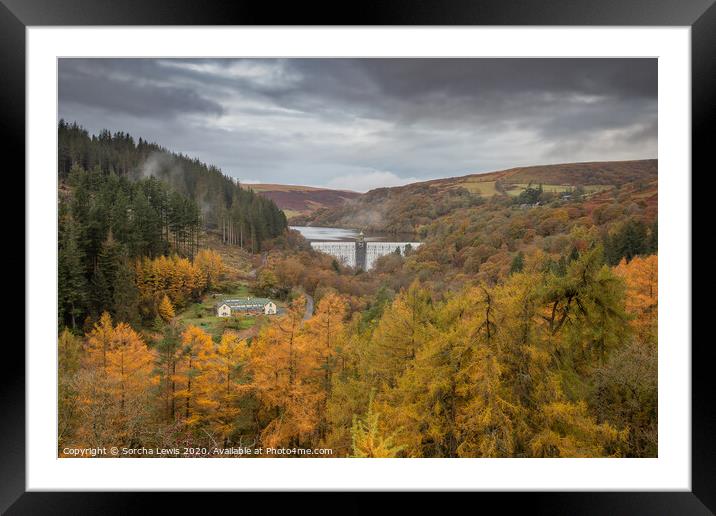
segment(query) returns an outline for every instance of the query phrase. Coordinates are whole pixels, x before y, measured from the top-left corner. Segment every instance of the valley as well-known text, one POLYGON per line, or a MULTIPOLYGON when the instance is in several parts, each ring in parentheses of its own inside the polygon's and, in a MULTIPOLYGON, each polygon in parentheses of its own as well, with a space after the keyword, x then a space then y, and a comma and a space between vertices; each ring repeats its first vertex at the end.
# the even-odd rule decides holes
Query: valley
POLYGON ((266 447, 326 447, 337 457, 652 457, 657 454, 656 377, 658 302, 658 192, 656 160, 581 163, 519 168, 376 189, 360 194, 281 185, 241 186, 209 166, 167 152, 157 161, 153 144, 135 145, 127 134, 91 137, 77 126, 60 126, 59 325, 59 450, 87 445, 174 448, 184 445, 219 448, 254 442, 266 447), (137 171, 149 160, 185 166, 183 176, 160 167, 148 178, 137 171), (276 304, 276 313, 241 309, 242 301, 276 304), (236 310, 219 317, 217 306, 230 299, 236 310), (389 246, 371 254, 370 246, 389 246))

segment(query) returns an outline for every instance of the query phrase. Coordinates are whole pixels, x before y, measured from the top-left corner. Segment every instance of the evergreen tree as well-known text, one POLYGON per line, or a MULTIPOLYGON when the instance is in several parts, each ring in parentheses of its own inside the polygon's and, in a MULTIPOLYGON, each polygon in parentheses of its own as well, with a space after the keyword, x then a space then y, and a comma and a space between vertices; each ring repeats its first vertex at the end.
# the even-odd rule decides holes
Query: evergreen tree
POLYGON ((88 300, 87 291, 88 286, 83 267, 84 254, 78 244, 79 232, 78 226, 68 215, 61 226, 58 255, 58 294, 59 322, 64 323, 70 323, 73 329, 77 326, 78 319, 85 312, 88 300))
POLYGON ((106 309, 113 315, 115 315, 114 289, 117 284, 117 279, 121 266, 121 249, 120 244, 114 239, 111 230, 102 245, 98 256, 94 273, 92 280, 93 292, 93 302, 96 314, 106 309))
POLYGON ((136 284, 134 269, 130 265, 127 259, 125 258, 120 261, 113 287, 113 310, 117 321, 135 325, 139 323, 139 313, 138 309, 139 299, 139 293, 136 284))

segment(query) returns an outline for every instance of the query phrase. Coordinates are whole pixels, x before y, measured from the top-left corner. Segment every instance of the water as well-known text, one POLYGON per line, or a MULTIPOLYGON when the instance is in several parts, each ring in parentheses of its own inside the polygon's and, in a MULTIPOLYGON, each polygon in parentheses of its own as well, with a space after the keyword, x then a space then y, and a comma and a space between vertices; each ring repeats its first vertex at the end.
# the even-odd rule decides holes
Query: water
MULTIPOLYGON (((342 228, 326 227, 295 226, 290 226, 290 229, 299 231, 303 237, 312 242, 351 242, 356 240, 359 234, 359 230, 342 228)), ((364 233, 365 240, 375 242, 399 240, 408 242, 415 240, 415 235, 408 234, 406 235, 387 235, 376 233, 364 233)))
POLYGON ((310 241, 352 241, 356 239, 359 233, 357 230, 340 228, 322 227, 296 226, 290 226, 290 229, 299 231, 303 237, 310 241))

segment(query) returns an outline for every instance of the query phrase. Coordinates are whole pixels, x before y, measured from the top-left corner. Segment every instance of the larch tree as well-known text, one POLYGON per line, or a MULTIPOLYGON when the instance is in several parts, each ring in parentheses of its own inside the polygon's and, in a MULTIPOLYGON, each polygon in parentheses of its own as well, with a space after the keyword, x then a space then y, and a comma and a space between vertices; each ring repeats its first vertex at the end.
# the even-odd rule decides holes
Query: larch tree
POLYGON ((493 289, 480 287, 470 295, 476 302, 465 323, 467 350, 462 366, 459 370, 457 381, 459 387, 458 392, 468 398, 457 413, 460 441, 456 451, 459 456, 502 457, 512 456, 514 449, 515 406, 509 391, 504 385, 504 369, 502 337, 502 315, 499 308, 498 293, 493 289))
POLYGON ((215 346, 210 335, 197 326, 189 325, 181 335, 182 348, 176 376, 182 387, 176 391, 175 396, 179 402, 179 410, 182 418, 189 427, 196 428, 205 420, 207 411, 212 405, 212 401, 208 399, 203 386, 197 386, 197 380, 201 373, 199 362, 207 363, 215 353, 215 346))
POLYGON ((182 343, 181 330, 179 326, 174 320, 162 327, 162 336, 155 342, 156 358, 156 369, 159 379, 159 395, 162 405, 163 419, 173 423, 177 417, 177 391, 181 389, 181 380, 178 376, 178 365, 184 358, 184 347, 182 343))
POLYGON ((103 373, 106 373, 108 363, 107 358, 108 352, 110 351, 114 336, 114 328, 112 324, 112 319, 109 313, 105 311, 101 316, 99 321, 95 324, 92 330, 87 337, 86 342, 86 357, 90 366, 95 367, 103 373))
POLYGON ((95 446, 122 445, 131 447, 141 445, 141 434, 146 427, 150 418, 151 401, 149 397, 155 382, 152 372, 153 355, 139 335, 127 323, 119 323, 115 328, 109 315, 106 311, 87 337, 82 370, 78 377, 79 407, 83 423, 76 435, 80 443, 88 443, 95 446))
POLYGON ((263 407, 263 417, 268 421, 261 435, 263 446, 292 445, 299 445, 306 442, 313 436, 319 422, 318 409, 322 394, 319 384, 315 380, 318 364, 313 354, 306 352, 309 348, 303 329, 303 318, 305 307, 305 299, 301 296, 292 302, 286 314, 261 331, 251 349, 251 370, 255 392, 263 407))
POLYGON ((399 457, 405 446, 395 444, 395 439, 393 435, 385 435, 380 426, 380 413, 375 409, 374 402, 374 392, 370 397, 366 414, 362 417, 354 416, 351 429, 352 449, 352 457, 361 458, 390 458, 399 457))
POLYGON ((158 312, 160 316, 166 323, 175 317, 175 313, 172 304, 167 295, 164 295, 160 303, 158 308, 158 312))
POLYGON ((195 414, 192 420, 201 422, 214 441, 226 446, 232 443, 232 436, 236 429, 236 421, 241 412, 240 404, 241 398, 251 391, 247 370, 249 351, 246 341, 240 340, 234 332, 228 331, 223 334, 220 342, 216 347, 203 345, 196 360, 195 414))
POLYGON ((643 257, 634 257, 628 264, 624 258, 613 271, 625 281, 627 290, 625 305, 626 310, 633 318, 632 324, 641 341, 656 340, 658 317, 658 258, 655 254, 643 257))
POLYGON ((142 435, 148 426, 151 406, 150 397, 151 387, 154 383, 153 368, 154 357, 140 336, 127 323, 119 323, 115 328, 111 348, 107 357, 107 366, 110 394, 118 406, 116 438, 122 443, 130 447, 136 447, 142 444, 142 435))
POLYGON ((397 296, 391 305, 385 311, 370 341, 369 348, 371 373, 375 376, 377 381, 394 386, 397 378, 414 359, 419 348, 430 339, 432 328, 431 320, 434 314, 429 293, 416 281, 404 292, 397 296))
POLYGON ((320 300, 315 315, 306 323, 304 331, 307 350, 312 356, 310 360, 315 362, 318 366, 316 373, 322 395, 320 403, 320 421, 318 431, 320 439, 324 439, 327 432, 326 405, 331 394, 333 374, 338 366, 337 354, 343 340, 344 322, 346 311, 346 302, 342 297, 330 292, 320 300))
POLYGON ((210 289, 216 286, 220 279, 225 269, 221 256, 215 251, 207 249, 202 249, 197 254, 194 260, 194 264, 202 271, 206 279, 206 288, 210 289))
POLYGON ((385 408, 389 429, 395 434, 409 456, 422 457, 455 457, 460 443, 460 431, 458 427, 459 414, 466 401, 465 371, 472 353, 467 332, 467 323, 476 305, 469 293, 454 296, 436 310, 432 327, 432 335, 418 350, 415 358, 399 377, 395 387, 384 392, 385 408))

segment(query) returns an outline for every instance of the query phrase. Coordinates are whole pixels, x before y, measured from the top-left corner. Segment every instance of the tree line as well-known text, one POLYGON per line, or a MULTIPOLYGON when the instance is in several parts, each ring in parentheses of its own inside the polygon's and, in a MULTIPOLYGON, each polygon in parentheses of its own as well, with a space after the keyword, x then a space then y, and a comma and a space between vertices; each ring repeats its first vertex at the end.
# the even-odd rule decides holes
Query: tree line
POLYGON ((132 136, 124 132, 101 131, 96 135, 91 135, 78 124, 60 120, 58 127, 58 174, 61 183, 67 180, 74 168, 101 172, 106 175, 114 175, 136 181, 152 177, 166 183, 173 193, 191 200, 198 207, 204 228, 222 232, 225 242, 241 246, 258 253, 263 242, 282 234, 287 226, 286 218, 282 211, 270 200, 241 187, 234 179, 222 173, 220 169, 184 155, 173 153, 155 143, 148 142, 140 137, 136 143, 132 136))

